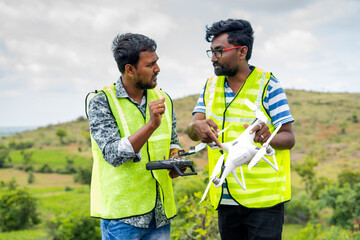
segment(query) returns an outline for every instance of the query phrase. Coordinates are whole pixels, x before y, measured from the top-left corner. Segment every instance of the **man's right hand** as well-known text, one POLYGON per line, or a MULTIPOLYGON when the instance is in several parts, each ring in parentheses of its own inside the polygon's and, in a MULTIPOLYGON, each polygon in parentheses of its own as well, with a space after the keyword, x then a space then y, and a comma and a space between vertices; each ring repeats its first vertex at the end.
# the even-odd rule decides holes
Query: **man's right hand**
POLYGON ((189 137, 193 140, 200 140, 201 142, 208 143, 215 142, 221 149, 223 148, 219 140, 218 139, 218 132, 220 131, 218 127, 215 122, 211 119, 205 119, 205 115, 201 113, 196 113, 193 118, 192 122, 189 125, 188 129, 188 133, 189 137))
POLYGON ((149 103, 149 108, 150 118, 149 122, 156 128, 160 126, 161 122, 162 115, 164 114, 165 110, 165 98, 161 98, 161 99, 153 101, 149 103))

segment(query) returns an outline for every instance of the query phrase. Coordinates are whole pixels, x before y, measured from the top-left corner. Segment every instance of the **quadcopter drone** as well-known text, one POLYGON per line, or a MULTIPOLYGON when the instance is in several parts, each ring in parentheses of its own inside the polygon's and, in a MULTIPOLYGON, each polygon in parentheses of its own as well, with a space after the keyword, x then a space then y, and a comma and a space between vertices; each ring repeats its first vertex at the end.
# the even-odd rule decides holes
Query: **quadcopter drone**
MULTIPOLYGON (((246 99, 245 103, 250 109, 254 111, 256 118, 252 124, 238 137, 233 141, 222 143, 223 148, 228 154, 222 174, 219 177, 217 176, 221 171, 224 160, 224 154, 221 155, 218 160, 210 177, 209 183, 199 204, 204 200, 210 188, 211 183, 214 183, 215 187, 221 187, 226 177, 231 173, 232 173, 237 182, 243 190, 246 190, 246 186, 242 168, 241 166, 247 163, 250 171, 261 159, 267 162, 275 171, 279 171, 275 155, 275 151, 269 144, 281 127, 281 122, 279 125, 261 148, 253 145, 255 134, 255 132, 251 134, 249 132, 256 125, 267 122, 267 117, 253 103, 246 99), (240 181, 236 173, 236 168, 240 166, 241 177, 242 181, 240 181), (274 164, 264 157, 265 155, 273 157, 274 164)), ((214 142, 212 143, 201 143, 195 147, 192 147, 189 152, 178 154, 189 155, 195 153, 203 149, 208 145, 213 149, 219 148, 214 142)), ((229 126, 217 134, 219 135, 226 131, 229 126)))

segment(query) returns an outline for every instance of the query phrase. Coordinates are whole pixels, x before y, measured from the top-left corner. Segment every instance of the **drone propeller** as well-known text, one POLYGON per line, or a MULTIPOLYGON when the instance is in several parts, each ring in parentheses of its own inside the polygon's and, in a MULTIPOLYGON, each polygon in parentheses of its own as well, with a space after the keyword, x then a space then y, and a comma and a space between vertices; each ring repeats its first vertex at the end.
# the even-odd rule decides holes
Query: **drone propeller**
MULTIPOLYGON (((259 162, 264 156, 266 152, 267 148, 269 145, 269 144, 273 138, 279 130, 281 128, 282 124, 280 123, 279 125, 272 134, 267 141, 263 144, 262 148, 258 151, 254 157, 253 157, 248 166, 249 170, 259 162)), ((274 168, 274 165, 270 164, 276 171, 279 169, 274 168)), ((274 160, 276 164, 276 160, 274 158, 274 160)), ((268 160, 267 162, 269 163, 268 160)))
POLYGON ((256 105, 247 99, 245 99, 245 103, 250 109, 254 111, 256 118, 260 119, 261 121, 265 123, 267 122, 267 118, 263 112, 258 109, 256 105))
POLYGON ((195 147, 194 153, 195 152, 197 152, 203 149, 207 146, 207 143, 201 143, 196 146, 195 147))
POLYGON ((204 193, 202 198, 199 203, 201 203, 205 198, 210 188, 211 184, 216 177, 217 179, 217 175, 220 173, 221 169, 224 159, 224 154, 222 154, 219 158, 215 166, 206 189, 204 193))

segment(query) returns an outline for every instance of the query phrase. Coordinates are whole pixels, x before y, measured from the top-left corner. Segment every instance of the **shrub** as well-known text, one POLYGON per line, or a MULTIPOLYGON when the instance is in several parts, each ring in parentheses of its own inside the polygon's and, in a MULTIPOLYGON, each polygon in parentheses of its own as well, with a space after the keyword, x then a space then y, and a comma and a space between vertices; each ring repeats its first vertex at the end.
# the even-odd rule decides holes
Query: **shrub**
POLYGON ((67 163, 64 168, 57 169, 57 171, 55 172, 62 174, 71 174, 76 173, 76 170, 74 166, 74 161, 72 156, 66 156, 66 161, 67 163))
POLYGON ((0 168, 4 167, 5 162, 8 157, 9 151, 3 144, 0 144, 0 168))
POLYGON ((53 171, 49 165, 48 164, 44 164, 38 171, 38 172, 43 173, 52 173, 53 171))
POLYGON ((343 170, 338 176, 338 182, 340 187, 344 187, 344 186, 347 182, 352 188, 354 184, 360 182, 360 172, 356 172, 350 169, 348 170, 343 170))
POLYGON ((2 184, 0 191, 0 231, 11 231, 16 230, 25 229, 35 224, 39 223, 38 214, 36 208, 36 199, 31 196, 26 190, 22 189, 17 189, 16 185, 13 181, 6 185, 2 184))
POLYGON ((56 136, 58 136, 61 144, 65 144, 64 139, 64 137, 68 136, 67 135, 67 131, 63 129, 58 129, 56 132, 56 136))
POLYGON ((100 224, 98 219, 91 218, 88 214, 76 212, 71 213, 66 216, 57 216, 50 220, 47 225, 50 236, 53 240, 65 240, 69 239, 69 240, 73 239, 80 240, 94 240, 101 239, 100 224))
POLYGON ((172 230, 171 235, 172 239, 220 239, 218 228, 218 224, 217 211, 211 206, 208 197, 201 205, 198 203, 202 196, 202 192, 198 192, 189 197, 186 196, 177 203, 178 207, 178 211, 179 215, 184 215, 184 217, 174 221, 172 225, 172 230))
POLYGON ((23 160, 23 168, 26 172, 34 170, 33 169, 33 168, 31 164, 32 160, 33 152, 29 151, 26 151, 22 150, 21 153, 23 160))
POLYGON ((360 216, 360 183, 356 183, 353 187, 350 187, 350 184, 346 183, 343 187, 331 186, 326 191, 322 191, 320 195, 319 206, 322 208, 327 207, 331 207, 333 210, 333 214, 331 218, 331 223, 334 224, 339 225, 346 228, 354 228, 353 220, 360 216))
POLYGON ((90 185, 91 183, 91 178, 92 172, 90 167, 89 169, 80 167, 79 169, 78 167, 76 174, 74 176, 74 181, 77 183, 90 185))
POLYGON ((311 197, 309 196, 305 193, 300 193, 298 196, 294 196, 291 201, 285 204, 285 222, 288 223, 296 223, 298 224, 305 223, 310 220, 312 212, 316 209, 312 207, 313 203, 311 197))
POLYGON ((300 233, 295 239, 300 240, 310 240, 308 239, 317 240, 339 240, 339 239, 343 240, 358 239, 356 233, 354 234, 347 230, 337 226, 333 226, 328 230, 324 230, 322 229, 320 224, 316 224, 316 225, 309 223, 308 223, 306 227, 302 229, 300 233))
POLYGON ((16 142, 12 139, 10 140, 8 145, 10 149, 21 150, 32 148, 34 146, 34 142, 30 141, 26 141, 18 142, 18 143, 16 142))
POLYGON ((29 171, 28 174, 28 180, 27 180, 29 184, 31 184, 35 181, 35 177, 33 171, 29 171))

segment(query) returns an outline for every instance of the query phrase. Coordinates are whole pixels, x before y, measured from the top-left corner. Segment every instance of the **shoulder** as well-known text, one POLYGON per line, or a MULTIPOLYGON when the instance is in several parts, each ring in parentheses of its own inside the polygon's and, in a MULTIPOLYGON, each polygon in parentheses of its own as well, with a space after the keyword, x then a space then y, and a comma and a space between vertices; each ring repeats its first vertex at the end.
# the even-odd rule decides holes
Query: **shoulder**
POLYGON ((109 109, 109 105, 108 100, 106 94, 102 91, 98 91, 89 101, 89 108, 88 110, 90 115, 93 112, 104 111, 104 109, 109 109))
POLYGON ((266 95, 270 98, 274 97, 279 94, 285 94, 283 87, 281 85, 280 81, 277 79, 271 74, 271 76, 268 83, 267 89, 267 93, 266 95))
POLYGON ((94 96, 90 99, 90 104, 102 103, 107 101, 107 99, 106 95, 103 91, 100 91, 96 92, 94 96))

